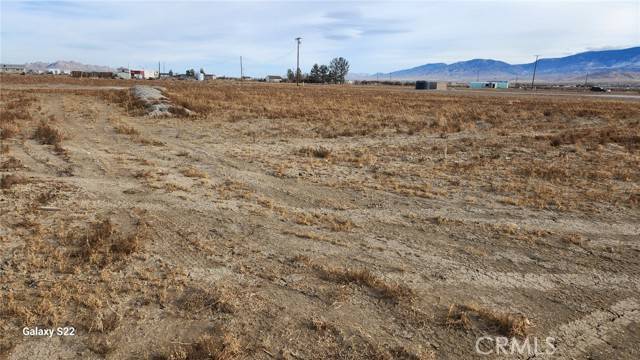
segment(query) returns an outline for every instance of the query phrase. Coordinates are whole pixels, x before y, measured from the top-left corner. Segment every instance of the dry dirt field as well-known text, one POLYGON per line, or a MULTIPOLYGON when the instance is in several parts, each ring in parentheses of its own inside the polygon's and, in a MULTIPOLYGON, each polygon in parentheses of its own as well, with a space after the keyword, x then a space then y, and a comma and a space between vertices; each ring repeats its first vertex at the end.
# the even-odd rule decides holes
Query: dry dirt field
MULTIPOLYGON (((480 336, 511 336, 519 340, 553 338, 553 359, 640 359, 640 102, 607 98, 498 96, 463 93, 398 91, 389 88, 214 82, 141 82, 165 87, 164 93, 175 103, 197 112, 197 116, 148 117, 128 89, 134 81, 86 80, 46 77, 1 77, 0 236, 0 359, 451 359, 490 358, 474 351, 480 336), (75 327, 75 336, 23 337, 23 327, 75 327)), ((482 351, 491 351, 490 343, 482 343, 482 351)))

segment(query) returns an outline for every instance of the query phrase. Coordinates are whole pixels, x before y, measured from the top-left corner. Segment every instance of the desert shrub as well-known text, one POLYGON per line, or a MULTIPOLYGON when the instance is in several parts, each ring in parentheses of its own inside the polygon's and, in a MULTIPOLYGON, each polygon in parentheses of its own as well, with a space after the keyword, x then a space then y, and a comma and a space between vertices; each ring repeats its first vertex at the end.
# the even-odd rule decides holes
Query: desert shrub
POLYGON ((331 149, 327 148, 323 146, 318 146, 320 147, 304 147, 298 150, 297 152, 299 155, 320 158, 327 158, 329 157, 331 153, 331 149))
POLYGON ((27 182, 27 180, 23 177, 19 175, 13 174, 8 174, 3 176, 0 180, 0 188, 4 189, 8 189, 18 184, 23 184, 27 182))
POLYGON ((62 133, 57 129, 49 125, 43 121, 39 124, 34 133, 34 138, 41 142, 42 144, 53 145, 60 145, 63 138, 62 133))

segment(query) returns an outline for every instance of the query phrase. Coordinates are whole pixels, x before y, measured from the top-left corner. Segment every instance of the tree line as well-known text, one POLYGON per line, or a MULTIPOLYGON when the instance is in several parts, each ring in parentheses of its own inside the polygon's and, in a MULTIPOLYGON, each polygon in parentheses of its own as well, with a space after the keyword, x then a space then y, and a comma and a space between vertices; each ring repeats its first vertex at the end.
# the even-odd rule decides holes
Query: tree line
MULTIPOLYGON (((299 70, 298 75, 301 82, 314 83, 337 83, 341 84, 345 82, 345 78, 349 71, 349 63, 344 57, 339 57, 331 60, 328 66, 323 64, 323 65, 314 64, 309 73, 303 73, 299 70)), ((292 82, 296 82, 296 75, 292 69, 287 69, 287 81, 292 82)))

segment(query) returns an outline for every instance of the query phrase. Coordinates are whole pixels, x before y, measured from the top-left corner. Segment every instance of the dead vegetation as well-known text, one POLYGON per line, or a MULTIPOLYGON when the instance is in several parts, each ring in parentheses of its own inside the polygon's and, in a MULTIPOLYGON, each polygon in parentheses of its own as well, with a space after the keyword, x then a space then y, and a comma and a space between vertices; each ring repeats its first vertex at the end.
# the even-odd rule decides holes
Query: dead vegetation
POLYGON ((149 357, 153 360, 203 360, 207 359, 224 360, 236 359, 241 353, 241 349, 239 341, 232 335, 226 333, 220 336, 206 334, 189 343, 180 343, 167 353, 154 353, 149 357))
POLYGON ((119 134, 134 135, 139 135, 139 134, 138 130, 133 127, 132 126, 120 123, 115 126, 114 127, 115 132, 119 134))
POLYGON ((459 305, 461 304, 452 304, 449 308, 446 321, 447 325, 458 326, 467 329, 471 328, 474 320, 480 321, 491 330, 497 331, 501 334, 507 336, 526 336, 528 332, 531 323, 527 317, 521 314, 516 314, 499 312, 473 304, 459 305))
POLYGON ((269 146, 269 152, 248 150, 243 156, 252 162, 259 158, 272 174, 281 178, 302 177, 334 187, 349 187, 355 190, 381 190, 428 199, 449 199, 458 194, 481 202, 499 199, 502 203, 524 208, 591 212, 603 204, 622 204, 633 208, 635 197, 628 194, 627 186, 640 180, 638 150, 640 106, 635 102, 595 99, 514 97, 464 96, 464 102, 449 93, 424 95, 416 92, 366 88, 309 87, 304 89, 283 86, 274 91, 272 87, 257 85, 247 88, 219 83, 192 87, 179 84, 168 86, 170 96, 199 112, 198 121, 230 129, 230 136, 240 128, 255 143, 296 141, 294 146, 269 146), (491 178, 489 185, 478 192, 461 187, 460 179, 475 183, 491 178), (340 176, 362 168, 362 174, 350 179, 340 176))
POLYGON ((184 290, 181 296, 178 298, 177 303, 178 308, 190 314, 199 314, 204 311, 215 312, 223 312, 230 313, 234 312, 236 306, 234 303, 235 299, 232 293, 225 289, 190 287, 184 290))
POLYGON ((27 179, 22 176, 15 174, 7 174, 2 176, 0 180, 0 188, 3 189, 9 189, 12 187, 16 185, 23 184, 27 183, 27 179))
POLYGON ((147 236, 144 223, 137 219, 133 219, 132 225, 133 229, 127 232, 117 229, 109 218, 105 218, 91 224, 87 230, 77 232, 73 231, 60 240, 61 242, 69 247, 68 255, 72 262, 68 266, 72 266, 77 263, 85 263, 94 265, 103 268, 113 262, 122 260, 133 253, 140 250, 144 243, 147 236))
MULTIPOLYGON (((135 98, 130 90, 126 89, 127 90, 117 90, 103 91, 98 94, 107 101, 118 105, 125 109, 127 114, 133 116, 139 116, 144 115, 145 111, 145 104, 141 101, 135 98)), ((125 83, 128 88, 130 85, 129 83, 125 83)))
POLYGON ((17 136, 20 132, 21 128, 27 123, 32 120, 32 116, 29 110, 30 106, 35 101, 33 97, 17 92, 3 90, 0 94, 0 139, 8 139, 17 136))
POLYGON ((325 147, 321 146, 317 147, 306 147, 299 149, 297 153, 303 156, 310 156, 318 158, 328 158, 331 153, 331 150, 325 147))
POLYGON ((0 169, 5 170, 13 170, 18 169, 23 167, 23 163, 18 159, 12 156, 9 156, 8 159, 0 163, 0 169))
POLYGON ((41 144, 60 146, 63 139, 62 133, 57 129, 44 121, 42 121, 37 127, 33 135, 36 140, 40 141, 41 144))
POLYGON ((208 177, 207 173, 195 167, 191 166, 185 168, 181 170, 181 172, 184 176, 194 178, 206 178, 208 177))
POLYGON ((352 283, 366 287, 382 298, 396 303, 401 302, 406 302, 410 303, 414 298, 415 294, 411 289, 402 284, 386 279, 381 278, 365 268, 345 268, 336 266, 324 265, 311 261, 307 256, 298 256, 292 260, 302 263, 310 267, 317 272, 323 279, 334 282, 341 283, 352 283))
POLYGON ((550 144, 554 146, 579 144, 588 146, 592 148, 598 145, 606 145, 611 143, 621 145, 626 147, 631 151, 640 149, 640 134, 627 129, 613 126, 599 128, 590 128, 566 130, 558 134, 551 137, 550 144))

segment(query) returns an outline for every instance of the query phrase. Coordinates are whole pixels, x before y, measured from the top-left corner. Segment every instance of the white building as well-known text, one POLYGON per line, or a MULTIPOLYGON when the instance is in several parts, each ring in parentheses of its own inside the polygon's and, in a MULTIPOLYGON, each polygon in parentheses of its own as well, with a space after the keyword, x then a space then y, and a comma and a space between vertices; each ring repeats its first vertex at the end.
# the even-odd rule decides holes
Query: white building
POLYGON ((283 81, 283 79, 281 76, 275 75, 269 75, 265 77, 265 81, 268 82, 274 83, 278 83, 283 81))
POLYGON ((156 70, 149 70, 145 69, 144 72, 144 79, 155 79, 159 78, 159 72, 156 70))

